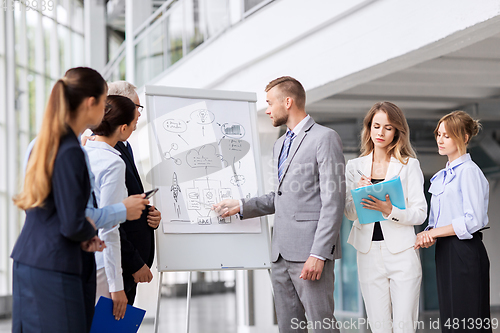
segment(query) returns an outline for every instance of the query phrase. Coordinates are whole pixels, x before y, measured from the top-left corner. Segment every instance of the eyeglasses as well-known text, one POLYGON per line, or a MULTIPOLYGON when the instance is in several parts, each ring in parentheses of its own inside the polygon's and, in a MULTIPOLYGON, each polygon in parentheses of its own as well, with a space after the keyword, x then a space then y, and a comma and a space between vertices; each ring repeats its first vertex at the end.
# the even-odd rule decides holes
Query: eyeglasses
POLYGON ((143 113, 142 112, 144 108, 142 105, 136 104, 135 104, 139 112, 139 113, 143 113))

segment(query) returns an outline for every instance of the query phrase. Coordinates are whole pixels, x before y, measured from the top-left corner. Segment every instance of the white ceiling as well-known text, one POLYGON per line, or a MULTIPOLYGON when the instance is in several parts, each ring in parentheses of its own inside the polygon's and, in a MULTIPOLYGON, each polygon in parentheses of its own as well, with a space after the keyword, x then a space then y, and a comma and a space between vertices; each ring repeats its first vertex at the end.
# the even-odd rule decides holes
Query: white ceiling
POLYGON ((500 34, 472 45, 438 58, 427 61, 414 66, 344 91, 312 104, 307 107, 309 113, 322 122, 334 121, 343 118, 362 118, 373 104, 378 101, 387 100, 396 104, 404 110, 408 119, 437 119, 449 111, 465 107, 469 110, 474 105, 478 116, 484 119, 500 120, 500 34), (482 109, 482 103, 486 103, 488 107, 482 109))

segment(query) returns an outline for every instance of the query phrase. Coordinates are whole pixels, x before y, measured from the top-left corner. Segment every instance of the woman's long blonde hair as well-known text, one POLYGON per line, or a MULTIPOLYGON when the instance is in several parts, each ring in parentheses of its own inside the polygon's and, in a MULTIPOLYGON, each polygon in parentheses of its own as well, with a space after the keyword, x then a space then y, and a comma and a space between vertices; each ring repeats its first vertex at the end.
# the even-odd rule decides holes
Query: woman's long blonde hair
POLYGON ((85 98, 93 97, 97 100, 104 94, 107 86, 105 81, 99 73, 91 68, 80 67, 68 70, 63 78, 57 81, 51 92, 45 112, 40 130, 28 162, 24 184, 22 192, 12 200, 20 208, 24 210, 42 205, 52 189, 52 175, 61 137, 67 133, 67 121, 75 118, 79 107, 85 98))
POLYGON ((408 163, 408 158, 410 157, 417 158, 410 142, 410 131, 405 117, 401 109, 391 102, 384 101, 382 102, 375 103, 368 112, 363 121, 363 129, 361 135, 361 156, 365 156, 371 153, 374 149, 374 144, 371 138, 371 128, 374 115, 379 111, 385 112, 391 124, 396 130, 396 131, 393 141, 390 143, 387 151, 390 156, 393 156, 398 159, 401 163, 406 164, 408 163))

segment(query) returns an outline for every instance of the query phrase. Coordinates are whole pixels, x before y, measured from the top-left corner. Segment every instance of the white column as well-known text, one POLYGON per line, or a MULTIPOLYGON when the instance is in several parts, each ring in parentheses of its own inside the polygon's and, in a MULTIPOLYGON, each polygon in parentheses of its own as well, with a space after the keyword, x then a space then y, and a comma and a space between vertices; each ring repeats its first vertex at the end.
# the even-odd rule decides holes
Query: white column
MULTIPOLYGON (((5 26, 6 58, 6 97, 6 141, 8 142, 7 149, 7 159, 6 163, 7 171, 7 195, 10 199, 17 191, 18 169, 17 165, 18 157, 18 150, 17 129, 15 103, 15 52, 14 29, 14 12, 9 10, 5 12, 6 14, 5 26)), ((9 254, 19 233, 19 216, 17 208, 13 204, 11 200, 7 205, 7 226, 8 252, 9 254)), ((6 283, 11 290, 11 264, 7 266, 6 283)), ((12 8, 12 0, 7 0, 8 8, 12 8)))
POLYGON ((125 16, 125 20, 126 50, 126 81, 127 81, 133 84, 135 83, 135 59, 134 36, 134 0, 126 0, 125 16))
MULTIPOLYGON (((6 194, 6 188, 5 188, 7 176, 6 171, 6 166, 8 162, 6 155, 7 137, 6 132, 7 128, 5 118, 7 112, 0 112, 0 207, 3 208, 0 212, 0 287, 0 297, 10 293, 10 285, 8 280, 10 261, 7 259, 9 254, 8 237, 8 211, 4 208, 8 205, 10 200, 6 194)), ((0 59, 0 83, 0 110, 7 110, 5 90, 7 86, 5 71, 6 71, 6 62, 4 57, 0 59)), ((0 54, 5 55, 5 39, 7 32, 5 29, 5 16, 7 11, 0 11, 0 54)))
POLYGON ((87 66, 91 67, 98 71, 102 71, 107 63, 106 22, 106 15, 105 0, 84 0, 84 20, 85 42, 85 59, 87 66))
MULTIPOLYGON (((40 130, 42 121, 45 109, 46 99, 45 83, 45 79, 43 75, 36 75, 34 79, 35 80, 36 94, 35 110, 36 118, 35 124, 36 132, 37 134, 40 130)), ((43 26, 42 17, 41 13, 37 13, 37 29, 35 33, 36 38, 35 42, 35 46, 36 54, 45 55, 44 31, 43 26)), ((37 56, 35 59, 35 65, 37 69, 39 69, 42 74, 45 73, 45 56, 37 56)))
POLYGON ((133 16, 132 14, 133 27, 134 31, 141 25, 151 16, 153 8, 152 0, 143 0, 139 1, 133 1, 133 16))
POLYGON ((135 66, 136 60, 135 58, 134 33, 138 27, 148 19, 152 13, 152 0, 146 0, 136 1, 132 0, 126 0, 125 15, 125 24, 126 46, 126 80, 135 85, 135 66))

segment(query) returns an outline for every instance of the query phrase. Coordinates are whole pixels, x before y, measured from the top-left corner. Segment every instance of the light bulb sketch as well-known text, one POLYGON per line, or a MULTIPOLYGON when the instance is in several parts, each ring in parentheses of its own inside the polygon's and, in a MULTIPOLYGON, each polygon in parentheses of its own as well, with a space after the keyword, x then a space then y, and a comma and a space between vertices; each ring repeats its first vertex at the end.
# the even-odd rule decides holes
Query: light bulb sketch
POLYGON ((212 123, 215 119, 215 117, 213 113, 207 109, 200 109, 193 111, 191 114, 191 119, 195 121, 197 124, 202 125, 207 125, 212 123))
POLYGON ((208 114, 207 110, 200 110, 199 115, 199 117, 202 123, 205 123, 207 119, 208 114))

